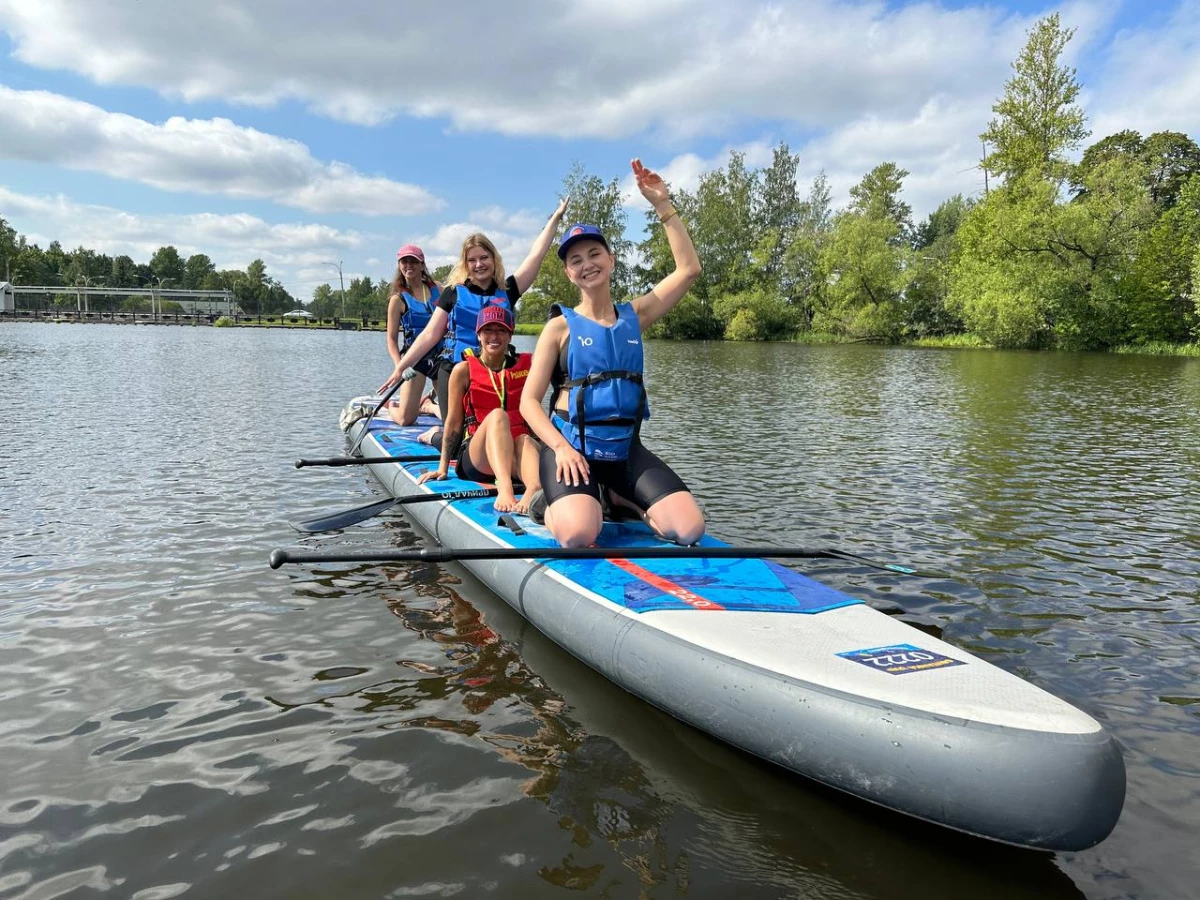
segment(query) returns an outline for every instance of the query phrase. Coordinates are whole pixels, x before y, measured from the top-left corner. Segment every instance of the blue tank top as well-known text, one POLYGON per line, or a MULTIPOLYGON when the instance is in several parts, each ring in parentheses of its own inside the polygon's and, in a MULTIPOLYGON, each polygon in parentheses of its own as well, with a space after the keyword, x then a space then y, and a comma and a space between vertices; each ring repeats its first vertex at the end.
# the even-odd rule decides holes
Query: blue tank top
POLYGON ((431 295, 428 301, 421 301, 405 290, 401 294, 406 304, 406 311, 401 317, 401 326, 404 339, 404 349, 408 348, 427 325, 432 315, 433 305, 439 297, 440 291, 434 286, 430 288, 431 295))
POLYGON ((649 418, 648 403, 642 380, 643 364, 643 343, 637 315, 630 303, 616 304, 617 322, 610 328, 564 307, 552 306, 551 316, 561 313, 567 321, 569 332, 566 360, 566 379, 561 386, 568 390, 566 419, 556 412, 553 421, 560 432, 586 458, 604 461, 618 461, 626 459, 643 420, 649 418))
POLYGON ((465 350, 471 350, 476 353, 480 353, 480 346, 475 329, 478 315, 484 305, 501 305, 513 311, 506 288, 501 286, 496 294, 481 295, 473 293, 464 285, 456 285, 455 290, 457 295, 455 304, 450 311, 446 336, 443 346, 442 357, 454 363, 463 362, 465 350))

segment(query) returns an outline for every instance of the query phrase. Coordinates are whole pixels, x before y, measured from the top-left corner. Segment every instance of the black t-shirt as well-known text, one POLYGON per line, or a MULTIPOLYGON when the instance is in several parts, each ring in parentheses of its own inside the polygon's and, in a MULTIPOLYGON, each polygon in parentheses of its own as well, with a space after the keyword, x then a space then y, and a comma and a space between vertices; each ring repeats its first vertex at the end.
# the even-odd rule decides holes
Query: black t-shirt
MULTIPOLYGON (((457 290, 452 287, 447 287, 442 292, 437 301, 437 306, 449 314, 457 302, 457 290)), ((521 293, 514 276, 510 275, 506 277, 505 289, 510 305, 514 311, 521 293)), ((493 279, 487 289, 479 287, 468 280, 464 285, 471 293, 482 296, 491 296, 497 293, 497 282, 493 279)))

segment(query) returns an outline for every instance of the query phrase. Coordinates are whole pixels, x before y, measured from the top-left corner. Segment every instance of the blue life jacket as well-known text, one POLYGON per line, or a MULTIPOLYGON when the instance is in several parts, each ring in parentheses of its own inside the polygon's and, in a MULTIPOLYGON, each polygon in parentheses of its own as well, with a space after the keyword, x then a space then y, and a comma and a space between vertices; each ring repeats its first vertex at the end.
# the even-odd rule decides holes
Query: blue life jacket
POLYGON ((449 319, 441 357, 455 364, 465 359, 464 352, 469 349, 478 354, 480 350, 480 344, 475 330, 478 314, 484 305, 501 305, 514 312, 505 286, 501 285, 495 295, 481 295, 473 293, 464 285, 455 286, 457 300, 449 313, 449 319))
POLYGON ((433 305, 439 297, 440 290, 434 285, 430 290, 430 297, 428 301, 421 301, 405 290, 401 294, 406 304, 406 311, 401 317, 401 326, 404 339, 404 349, 408 348, 427 325, 432 315, 433 305))
POLYGON ((618 461, 626 459, 643 420, 649 418, 648 400, 643 385, 643 344, 638 318, 631 303, 616 304, 617 322, 610 328, 564 307, 552 306, 551 316, 561 313, 567 321, 569 333, 566 361, 566 379, 560 387, 568 390, 566 420, 559 412, 553 416, 554 425, 585 458, 603 461, 618 461))

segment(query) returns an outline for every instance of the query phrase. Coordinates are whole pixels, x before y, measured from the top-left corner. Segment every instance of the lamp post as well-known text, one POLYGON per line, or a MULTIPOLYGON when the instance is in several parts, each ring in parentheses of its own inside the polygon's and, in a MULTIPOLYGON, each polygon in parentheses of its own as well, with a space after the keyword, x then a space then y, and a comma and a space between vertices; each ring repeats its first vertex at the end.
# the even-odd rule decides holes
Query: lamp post
MULTIPOLYGON (((102 276, 96 276, 78 275, 76 279, 77 288, 79 280, 82 279, 86 288, 90 288, 94 280, 98 284, 102 284, 104 280, 102 276)), ((83 297, 83 310, 86 314, 90 312, 88 297, 85 293, 83 297)))
POLYGON ((342 266, 344 261, 340 260, 336 263, 332 262, 325 262, 324 264, 337 270, 339 274, 339 281, 341 297, 341 318, 345 319, 345 296, 343 275, 342 266))
MULTIPOLYGON (((82 312, 82 302, 80 293, 78 289, 78 280, 76 279, 73 285, 76 287, 77 305, 77 312, 82 312)), ((69 285, 71 278, 68 274, 60 270, 58 273, 59 277, 63 280, 64 287, 69 285)))
POLYGON ((153 275, 150 278, 152 297, 152 315, 153 321, 158 322, 160 303, 156 293, 156 288, 161 290, 165 282, 168 282, 172 279, 153 275))

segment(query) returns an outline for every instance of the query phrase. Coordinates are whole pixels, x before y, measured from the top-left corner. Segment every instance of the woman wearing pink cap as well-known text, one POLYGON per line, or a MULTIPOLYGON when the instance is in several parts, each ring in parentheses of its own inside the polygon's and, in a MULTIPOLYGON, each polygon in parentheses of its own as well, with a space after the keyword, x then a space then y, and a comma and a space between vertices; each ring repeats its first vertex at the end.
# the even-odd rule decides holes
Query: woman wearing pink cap
MULTIPOLYGON (((534 242, 527 257, 512 275, 506 276, 502 259, 493 242, 481 233, 472 234, 464 240, 459 259, 449 275, 427 325, 397 362, 393 374, 378 390, 382 393, 391 388, 402 376, 405 369, 441 345, 436 379, 438 400, 444 420, 448 411, 446 397, 450 374, 455 365, 463 360, 465 350, 480 351, 475 329, 476 318, 483 305, 504 305, 515 314, 516 301, 532 285, 564 214, 569 198, 564 198, 534 242)), ((431 434, 426 440, 437 441, 431 434)))
POLYGON ((447 478, 451 459, 457 458, 456 475, 461 479, 496 483, 497 495, 494 505, 499 512, 528 512, 528 498, 539 489, 539 448, 520 412, 521 400, 532 357, 529 353, 516 353, 510 344, 514 325, 512 312, 503 305, 485 305, 477 315, 476 330, 481 349, 478 354, 468 350, 463 361, 454 366, 449 379, 445 435, 441 443, 441 459, 437 470, 423 474, 417 482, 447 478), (527 490, 520 499, 515 497, 514 478, 519 478, 527 490))
POLYGON ((541 519, 562 546, 575 547, 593 545, 602 528, 604 503, 639 516, 665 539, 690 546, 704 535, 705 519, 692 494, 676 473, 640 443, 640 423, 650 415, 643 380, 642 332, 675 306, 702 269, 693 242, 673 206, 664 180, 636 159, 631 163, 638 187, 657 213, 674 257, 675 269, 644 295, 626 303, 614 303, 610 286, 615 259, 603 234, 594 225, 580 224, 568 229, 557 251, 569 280, 580 290, 580 301, 573 309, 553 305, 549 320, 536 345, 521 410, 532 431, 542 442, 540 478, 544 494, 531 500, 531 514, 541 519), (547 388, 552 387, 552 420, 541 406, 547 388))
MULTIPOLYGON (((397 255, 398 263, 389 298, 387 312, 387 349, 394 363, 398 365, 404 354, 428 323, 432 314, 432 304, 439 298, 440 290, 429 274, 423 251, 415 245, 407 244, 400 248, 397 255), (403 347, 399 342, 403 334, 403 347)), ((426 379, 434 377, 436 370, 436 354, 432 353, 412 364, 418 375, 401 386, 398 399, 391 401, 387 410, 392 419, 403 426, 413 424, 416 420, 426 379)))

